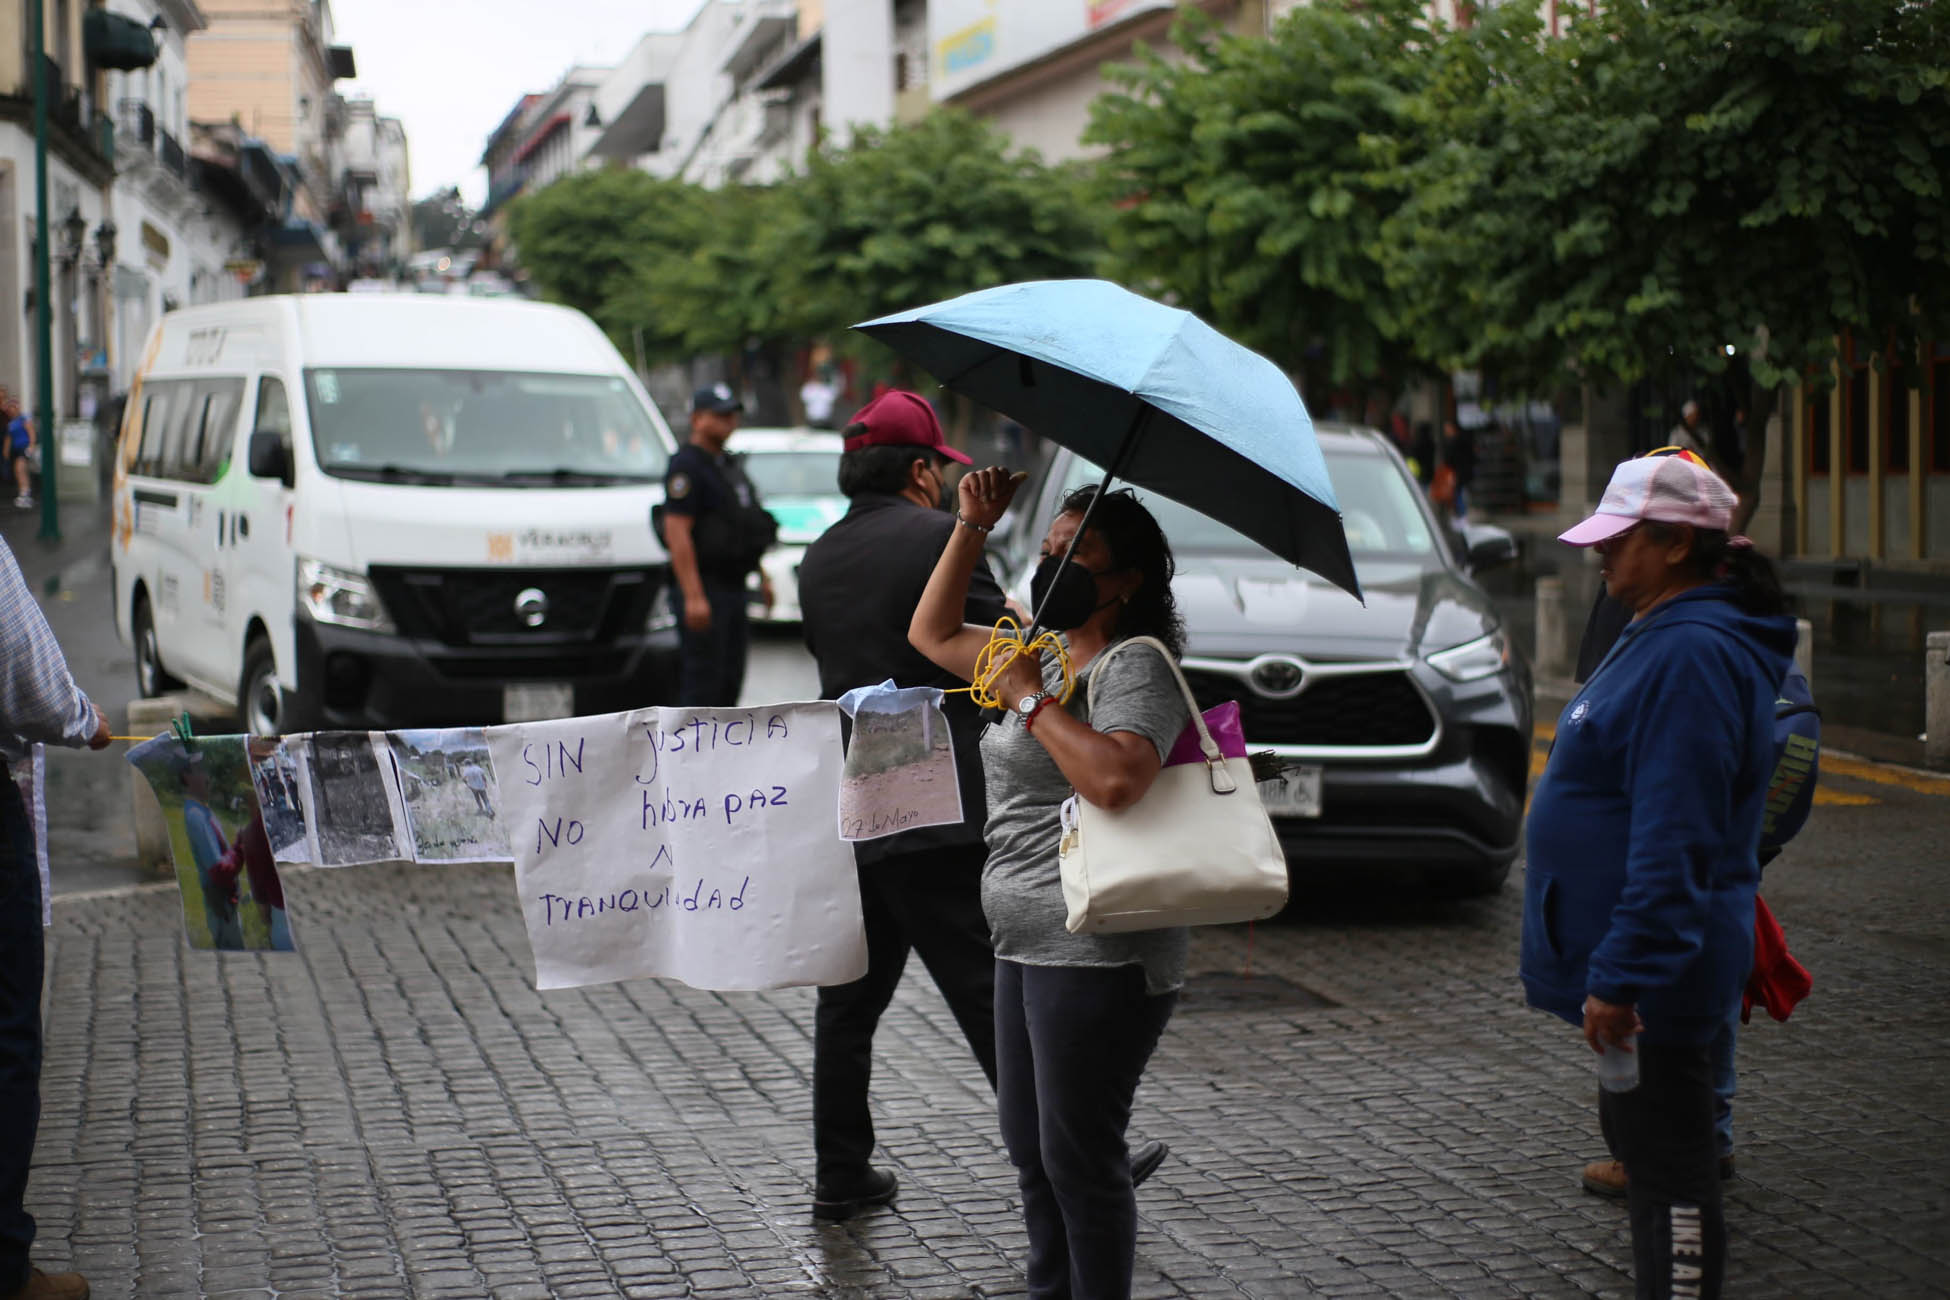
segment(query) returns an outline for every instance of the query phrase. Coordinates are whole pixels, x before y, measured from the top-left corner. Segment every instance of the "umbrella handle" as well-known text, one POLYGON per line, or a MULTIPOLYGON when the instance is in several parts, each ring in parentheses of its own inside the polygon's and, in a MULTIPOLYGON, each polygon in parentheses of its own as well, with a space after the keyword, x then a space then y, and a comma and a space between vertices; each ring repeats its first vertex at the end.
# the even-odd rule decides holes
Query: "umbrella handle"
MULTIPOLYGON (((1117 452, 1105 473, 1062 557, 1066 563, 1070 560, 1114 479, 1120 476, 1135 449, 1139 434, 1151 410, 1149 404, 1140 401, 1117 452)), ((1042 627, 1043 605, 1033 610, 1030 624, 1023 634, 1025 643, 1033 641, 1042 627)), ((1044 605, 1054 592, 1045 594, 1044 605)))

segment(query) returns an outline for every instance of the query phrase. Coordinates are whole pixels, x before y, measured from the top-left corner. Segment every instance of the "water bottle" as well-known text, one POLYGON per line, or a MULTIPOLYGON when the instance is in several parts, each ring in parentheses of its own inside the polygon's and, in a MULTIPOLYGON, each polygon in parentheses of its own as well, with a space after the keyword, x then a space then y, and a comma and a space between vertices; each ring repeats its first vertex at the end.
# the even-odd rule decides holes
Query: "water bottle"
POLYGON ((1636 1050, 1625 1050, 1618 1046, 1608 1044, 1598 1055, 1597 1072, 1600 1085, 1604 1090, 1615 1093, 1629 1092, 1637 1087, 1639 1082, 1639 1059, 1636 1050))

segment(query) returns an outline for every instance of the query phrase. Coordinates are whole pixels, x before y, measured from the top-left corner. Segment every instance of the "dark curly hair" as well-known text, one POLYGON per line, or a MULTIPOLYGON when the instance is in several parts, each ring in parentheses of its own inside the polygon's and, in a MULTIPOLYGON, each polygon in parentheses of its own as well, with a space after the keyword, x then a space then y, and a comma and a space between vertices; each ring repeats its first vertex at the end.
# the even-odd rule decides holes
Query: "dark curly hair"
MULTIPOLYGON (((1118 636, 1150 635, 1164 643, 1176 658, 1183 655, 1185 628, 1171 588, 1176 564, 1168 541, 1154 517, 1130 489, 1116 489, 1104 494, 1090 520, 1090 528, 1103 538, 1118 569, 1136 570, 1144 580, 1118 616, 1118 636)), ((1070 492, 1061 502, 1058 513, 1082 516, 1098 498, 1099 486, 1090 484, 1070 492)))

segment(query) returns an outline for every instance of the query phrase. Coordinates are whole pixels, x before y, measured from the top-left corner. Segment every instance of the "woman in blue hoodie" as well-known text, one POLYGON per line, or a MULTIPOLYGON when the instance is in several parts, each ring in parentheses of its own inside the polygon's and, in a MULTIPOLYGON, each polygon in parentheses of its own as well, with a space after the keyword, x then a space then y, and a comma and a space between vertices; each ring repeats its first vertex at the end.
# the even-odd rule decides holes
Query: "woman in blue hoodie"
POLYGON ((1795 633, 1774 568, 1745 538, 1728 534, 1736 496, 1712 471, 1683 457, 1632 460, 1618 466, 1595 514, 1560 536, 1562 541, 1599 550, 1607 592, 1632 610, 1632 621, 1565 710, 1529 815, 1521 973, 1529 1002, 1580 1027, 1592 1049, 1635 1052, 1639 1083, 1628 1091, 1600 1093, 1600 1120, 1609 1146, 1626 1169, 1638 1297, 1718 1296, 1726 1262, 1708 1047, 1736 1005, 1751 965, 1758 835, 1773 761, 1774 701, 1794 649, 1795 633))

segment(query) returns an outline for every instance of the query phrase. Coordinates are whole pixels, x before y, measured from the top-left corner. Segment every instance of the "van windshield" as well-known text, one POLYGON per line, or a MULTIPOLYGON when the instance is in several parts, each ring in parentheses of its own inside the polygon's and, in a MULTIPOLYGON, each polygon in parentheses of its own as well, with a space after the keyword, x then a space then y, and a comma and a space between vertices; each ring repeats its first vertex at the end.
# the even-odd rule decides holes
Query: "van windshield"
POLYGON ((494 371, 319 368, 305 371, 314 452, 321 469, 334 476, 392 482, 581 486, 662 478, 670 450, 663 434, 625 381, 619 377, 494 371))

